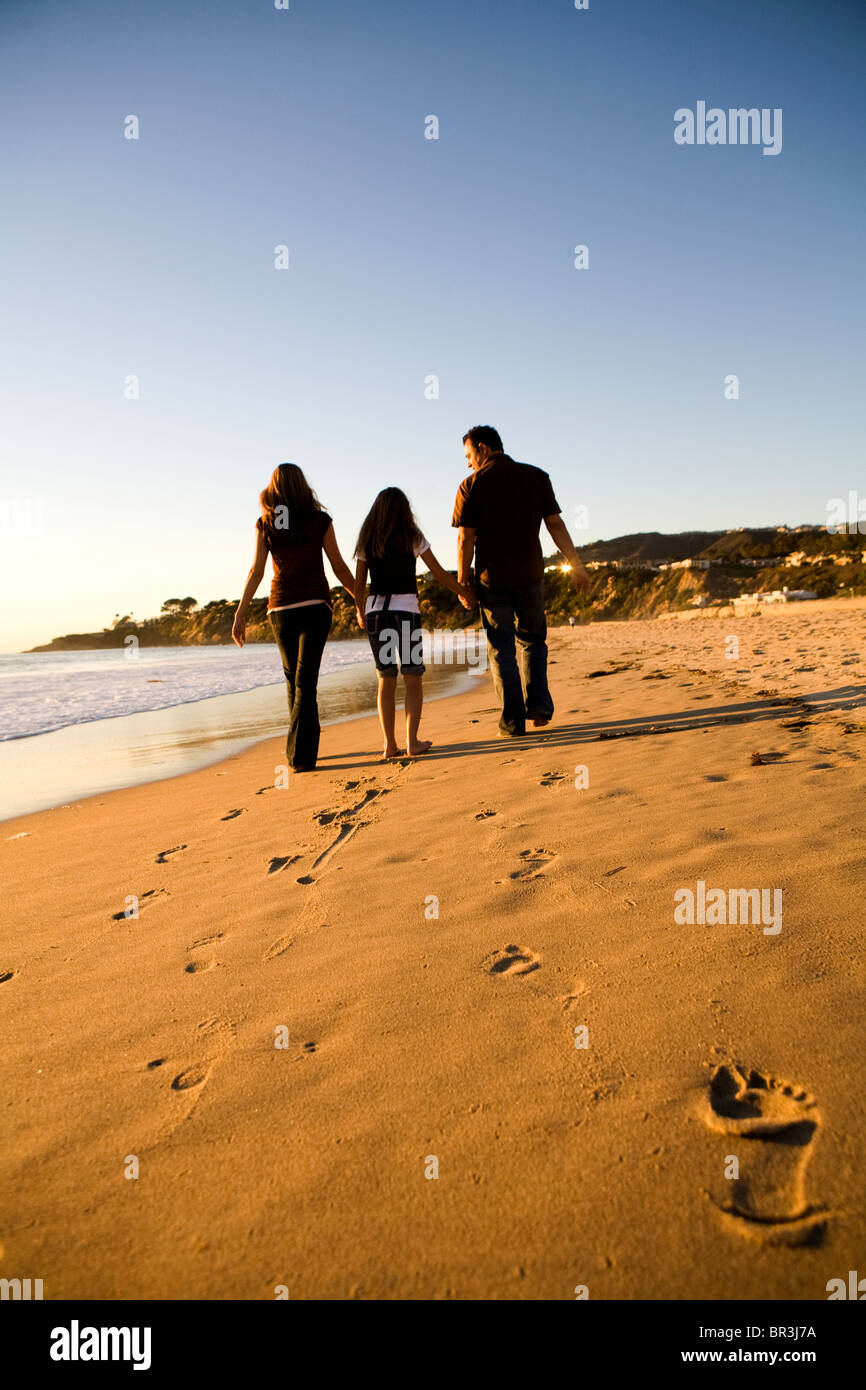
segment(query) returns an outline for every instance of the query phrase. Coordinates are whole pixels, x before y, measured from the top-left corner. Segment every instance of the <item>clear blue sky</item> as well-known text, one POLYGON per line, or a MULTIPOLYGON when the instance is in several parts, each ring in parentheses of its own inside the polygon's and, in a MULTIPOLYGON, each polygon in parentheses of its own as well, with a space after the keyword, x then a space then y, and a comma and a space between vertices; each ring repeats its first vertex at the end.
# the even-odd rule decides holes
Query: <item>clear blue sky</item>
POLYGON ((578 542, 630 532, 824 520, 826 499, 866 485, 863 462, 864 222, 863 132, 866 7, 857 0, 658 0, 592 0, 584 13, 565 0, 293 0, 285 13, 268 0, 3 0, 0 4, 0 177, 2 181, 2 500, 43 508, 42 534, 5 523, 0 650, 106 625, 117 611, 152 615, 167 596, 238 597, 251 559, 258 492, 280 460, 300 463, 333 515, 348 559, 361 518, 381 485, 403 485, 443 563, 456 562, 450 507, 464 468, 460 435, 474 422, 498 425, 510 454, 548 469, 567 521, 586 504, 591 523, 578 542), (783 153, 764 157, 759 147, 678 147, 673 139, 675 109, 708 105, 783 108, 783 153), (275 244, 290 246, 290 270, 273 269, 275 244), (740 400, 723 399, 725 374, 740 376, 740 400), (123 139, 124 116, 140 117, 140 140, 123 139), (590 269, 573 269, 575 244, 589 245, 590 269), (124 400, 124 377, 140 377, 141 400, 124 400), (424 399, 426 375, 439 375, 440 399, 424 399), (424 139, 425 116, 439 118, 440 140, 424 139))

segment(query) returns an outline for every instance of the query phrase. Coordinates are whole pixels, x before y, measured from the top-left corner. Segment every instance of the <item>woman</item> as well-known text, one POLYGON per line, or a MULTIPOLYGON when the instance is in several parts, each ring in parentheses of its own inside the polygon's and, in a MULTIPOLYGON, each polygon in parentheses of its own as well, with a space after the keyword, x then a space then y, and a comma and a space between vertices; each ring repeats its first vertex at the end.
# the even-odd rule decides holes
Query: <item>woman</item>
POLYGON ((355 594, 358 625, 367 631, 378 676, 378 709, 383 738, 383 761, 401 755, 396 739, 396 680, 399 664, 405 685, 406 751, 411 758, 426 753, 433 744, 418 737, 423 700, 422 677, 425 670, 422 657, 423 638, 417 589, 416 560, 420 557, 440 584, 474 605, 474 590, 460 584, 439 563, 418 526, 407 497, 400 488, 388 487, 379 493, 361 527, 356 548, 355 594), (364 602, 369 571, 370 593, 364 602))
POLYGON ((286 680, 290 719, 286 748, 289 765, 294 772, 309 772, 316 766, 320 733, 317 702, 317 682, 322 655, 332 621, 330 590, 323 566, 323 550, 338 578, 354 598, 353 577, 338 548, 331 517, 323 509, 300 468, 287 462, 278 466, 260 497, 262 513, 256 524, 257 532, 255 558, 233 622, 232 637, 240 648, 245 644, 248 607, 263 577, 269 553, 273 563, 273 579, 269 596, 268 614, 280 654, 286 680))

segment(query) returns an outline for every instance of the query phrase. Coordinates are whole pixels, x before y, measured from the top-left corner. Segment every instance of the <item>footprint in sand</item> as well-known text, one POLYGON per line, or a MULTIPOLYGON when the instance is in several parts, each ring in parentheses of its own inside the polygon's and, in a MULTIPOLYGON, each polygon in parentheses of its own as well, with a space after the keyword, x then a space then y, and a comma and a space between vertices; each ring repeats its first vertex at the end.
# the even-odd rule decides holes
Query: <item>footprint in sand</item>
POLYGON ((820 1123, 815 1101, 803 1088, 737 1064, 721 1064, 712 1074, 703 1117, 709 1129, 726 1136, 726 1151, 739 1159, 739 1177, 729 1180, 720 1176, 715 1193, 709 1194, 729 1227, 750 1239, 774 1244, 817 1245, 824 1234, 826 1213, 808 1203, 805 1192, 805 1174, 820 1123))
POLYGON ((568 780, 564 774, 556 772, 545 772, 540 782, 540 786, 548 786, 553 785, 559 782, 568 780))
POLYGON ((244 813, 245 808, 236 808, 231 810, 220 818, 223 821, 228 821, 237 817, 244 813))
POLYGON ((171 1083, 171 1090, 182 1091, 190 1090, 203 1084, 208 1078, 212 1069, 212 1063, 202 1062, 193 1065, 175 1076, 171 1083))
POLYGON ((191 974, 208 972, 215 967, 216 961, 212 958, 200 958, 191 960, 185 967, 185 972, 191 974))
POLYGON ((524 975, 538 969, 541 963, 540 957, 528 948, 511 944, 485 958, 483 965, 488 974, 516 976, 524 975))
POLYGON ((542 875, 557 855, 540 847, 539 849, 521 851, 518 857, 521 861, 521 867, 509 874, 509 879, 519 881, 527 881, 532 880, 542 875))
POLYGON ((7 982, 13 978, 18 973, 13 969, 0 972, 0 984, 7 982))
MULTIPOLYGON (((235 1039, 235 1024, 217 1016, 212 1016, 201 1021, 196 1028, 194 1043, 195 1050, 203 1049, 203 1055, 197 1060, 175 1075, 170 1084, 171 1090, 178 1092, 190 1091, 202 1087, 209 1078, 217 1061, 235 1039)), ((188 1118, 191 1110, 182 1118, 188 1118)))
POLYGON ((220 1052, 230 1045, 234 1040, 236 1035, 236 1028, 235 1024, 219 1016, 214 1015, 200 1021, 196 1029, 196 1041, 204 1039, 215 1052, 220 1052))
POLYGON ((363 795, 360 801, 351 807, 321 810, 313 814, 313 819, 317 821, 320 826, 328 826, 336 820, 342 823, 349 821, 362 809, 379 796, 387 794, 388 789, 378 788, 370 788, 363 795))
MULTIPOLYGON (((193 974, 207 972, 215 967, 216 961, 214 957, 207 955, 193 958, 185 967, 185 972, 193 974)), ((193 943, 186 949, 190 952, 205 948, 222 939, 224 933, 215 933, 193 943)))
POLYGON ((273 942, 265 951, 262 958, 263 962, 267 962, 276 958, 284 953, 290 948, 293 943, 293 938, 288 936, 284 936, 273 942))
POLYGON ((299 877, 296 882, 303 885, 310 885, 316 882, 315 870, 324 866, 342 845, 360 829, 365 827, 370 822, 362 821, 356 822, 349 820, 341 823, 337 838, 314 860, 309 873, 299 877))
POLYGON ((330 826, 338 830, 336 838, 315 858, 309 872, 297 878, 296 883, 303 885, 311 885, 317 881, 316 870, 323 869, 338 850, 359 830, 366 827, 371 822, 356 819, 359 813, 372 802, 388 794, 391 789, 384 787, 373 787, 367 789, 359 801, 349 807, 334 809, 325 809, 314 813, 313 818, 322 827, 330 826))
MULTIPOLYGON (((139 913, 144 907, 149 905, 160 897, 168 896, 167 890, 161 889, 148 890, 140 895, 138 899, 138 907, 139 913)), ((127 917, 126 910, 122 910, 113 914, 110 920, 119 922, 126 920, 132 921, 137 920, 136 917, 127 917)))
POLYGON ((170 857, 183 851, 188 847, 185 843, 184 844, 168 849, 159 852, 154 862, 158 864, 164 864, 169 862, 170 857))
MULTIPOLYGON (((200 1021, 196 1028, 191 1048, 194 1059, 172 1077, 168 1087, 178 1098, 172 1100, 168 1111, 152 1136, 148 1146, 152 1147, 169 1138, 178 1128, 189 1120, 204 1097, 208 1083, 220 1059, 235 1039, 235 1025, 227 1020, 214 1015, 200 1021)), ((159 1057, 147 1063, 147 1070, 157 1072, 169 1058, 159 1057)))
POLYGON ((496 811, 492 809, 484 809, 475 814, 474 819, 477 821, 486 819, 497 815, 496 811))
POLYGON ((281 856, 275 857, 269 860, 268 874, 273 874, 293 864, 299 860, 301 856, 299 855, 281 856))
POLYGON ((578 1001, 590 993, 589 987, 584 980, 578 978, 574 980, 571 988, 571 992, 565 995, 559 996, 559 1002, 561 1003, 563 1010, 568 1010, 578 1001))

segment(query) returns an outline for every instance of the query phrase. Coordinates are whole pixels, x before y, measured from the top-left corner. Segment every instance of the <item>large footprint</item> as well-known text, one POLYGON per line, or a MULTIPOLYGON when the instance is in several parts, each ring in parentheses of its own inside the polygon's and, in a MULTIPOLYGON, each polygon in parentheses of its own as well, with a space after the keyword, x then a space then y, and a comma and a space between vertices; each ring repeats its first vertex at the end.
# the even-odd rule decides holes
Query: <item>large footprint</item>
POLYGON ((805 1174, 820 1121, 815 1100, 802 1088, 773 1078, 759 1071, 732 1064, 721 1064, 712 1073, 703 1119, 711 1130, 729 1136, 725 1162, 733 1155, 739 1160, 739 1177, 728 1179, 721 1175, 712 1198, 731 1228, 752 1239, 778 1244, 800 1245, 821 1243, 826 1213, 808 1203, 805 1193, 805 1174))

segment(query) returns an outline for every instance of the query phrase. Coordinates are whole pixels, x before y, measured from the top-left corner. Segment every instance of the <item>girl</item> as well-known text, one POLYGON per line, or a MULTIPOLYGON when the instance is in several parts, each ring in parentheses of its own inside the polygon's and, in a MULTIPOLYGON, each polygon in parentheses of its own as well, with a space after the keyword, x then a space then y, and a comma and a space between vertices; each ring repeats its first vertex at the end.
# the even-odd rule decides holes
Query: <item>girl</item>
POLYGON ((395 736, 395 700, 398 657, 405 684, 406 741, 408 755, 414 757, 424 753, 433 745, 418 738, 423 696, 422 631, 417 593, 416 560, 419 556, 442 585, 475 605, 474 590, 461 584, 439 564, 416 523, 408 498, 399 488, 389 487, 379 493, 361 528, 356 548, 355 597, 359 627, 367 630, 378 674, 378 709, 384 740, 383 760, 400 755, 395 736), (364 605, 368 572, 370 579, 370 593, 364 605))
POLYGON ((257 532, 255 557, 234 620, 232 635, 239 648, 245 644, 248 607, 263 577, 269 552, 273 562, 273 579, 269 596, 268 614, 281 658, 286 681, 290 720, 286 746, 288 763, 294 772, 309 772, 316 767, 320 733, 317 703, 317 683, 321 660, 332 619, 330 591, 322 559, 323 550, 336 576, 354 597, 352 574, 339 551, 331 518, 323 509, 300 468, 287 462, 278 466, 260 497, 262 512, 256 524, 257 532))

